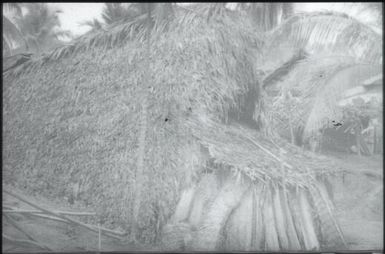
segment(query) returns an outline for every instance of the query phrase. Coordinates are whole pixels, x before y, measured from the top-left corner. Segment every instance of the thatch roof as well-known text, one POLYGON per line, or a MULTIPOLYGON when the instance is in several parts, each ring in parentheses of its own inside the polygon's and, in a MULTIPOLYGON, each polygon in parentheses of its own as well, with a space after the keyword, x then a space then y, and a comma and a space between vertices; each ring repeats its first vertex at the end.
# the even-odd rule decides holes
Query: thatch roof
POLYGON ((233 169, 237 169, 244 173, 252 179, 264 182, 280 180, 284 177, 287 184, 295 186, 307 186, 309 174, 333 173, 338 171, 331 162, 321 156, 316 156, 309 152, 302 151, 295 146, 275 138, 268 138, 261 133, 251 129, 238 125, 233 124, 227 125, 220 124, 207 118, 203 119, 198 116, 195 118, 186 119, 185 124, 190 126, 193 136, 197 139, 199 143, 208 148, 209 154, 213 158, 215 163, 228 166, 233 169))
MULTIPOLYGON (((145 175, 151 175, 143 188, 151 191, 144 191, 140 225, 144 239, 152 242, 151 233, 160 225, 153 222, 155 216, 163 223, 171 213, 178 196, 179 180, 191 172, 204 166, 207 160, 199 148, 200 144, 206 146, 214 159, 241 171, 252 177, 280 177, 273 172, 282 166, 270 157, 277 156, 277 148, 270 148, 273 155, 264 155, 260 146, 254 143, 271 146, 266 139, 252 131, 236 126, 228 127, 223 124, 231 108, 239 109, 239 99, 253 87, 258 86, 255 65, 259 47, 263 43, 252 33, 253 27, 247 18, 224 15, 220 20, 208 20, 204 16, 191 12, 170 22, 168 30, 159 28, 152 32, 150 59, 151 80, 149 84, 143 84, 144 62, 145 49, 141 29, 138 33, 132 23, 119 24, 109 30, 85 36, 74 44, 57 49, 46 55, 29 61, 4 74, 3 102, 4 132, 4 171, 9 175, 25 180, 28 185, 39 189, 46 194, 52 191, 56 195, 72 192, 68 186, 79 184, 84 200, 96 206, 100 214, 106 214, 116 223, 129 221, 131 195, 135 172, 142 97, 145 89, 149 89, 149 100, 145 175), (202 121, 204 114, 208 122, 202 121), (155 214, 160 209, 161 215, 155 214)), ((298 170, 315 158, 286 156, 292 167, 287 180, 294 184, 305 184, 300 176, 304 171, 298 170)))

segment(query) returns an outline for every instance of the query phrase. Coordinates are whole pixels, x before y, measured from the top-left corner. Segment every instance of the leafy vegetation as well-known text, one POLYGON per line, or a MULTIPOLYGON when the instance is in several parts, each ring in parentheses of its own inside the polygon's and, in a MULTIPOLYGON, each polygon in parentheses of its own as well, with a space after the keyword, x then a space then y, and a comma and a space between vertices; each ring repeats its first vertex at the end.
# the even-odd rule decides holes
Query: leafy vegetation
POLYGON ((51 8, 45 3, 34 3, 30 4, 26 3, 21 4, 15 3, 7 3, 8 9, 16 10, 13 20, 3 15, 4 26, 5 30, 3 34, 3 44, 7 54, 12 54, 15 52, 24 53, 28 52, 38 54, 49 51, 58 46, 63 45, 62 37, 71 38, 71 33, 60 28, 61 25, 57 15, 62 12, 59 10, 55 10, 51 8), (22 8, 24 9, 24 13, 22 12, 22 8))

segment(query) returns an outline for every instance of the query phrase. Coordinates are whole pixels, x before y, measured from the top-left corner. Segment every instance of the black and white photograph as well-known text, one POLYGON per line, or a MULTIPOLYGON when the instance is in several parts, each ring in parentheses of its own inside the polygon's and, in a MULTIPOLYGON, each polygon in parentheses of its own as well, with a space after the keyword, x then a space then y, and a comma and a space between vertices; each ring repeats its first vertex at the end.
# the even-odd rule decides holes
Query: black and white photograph
POLYGON ((248 252, 280 253, 317 252, 383 252, 384 227, 383 222, 384 191, 383 186, 383 2, 377 2, 184 2, 72 2, 4 2, 2 6, 2 66, 2 253, 87 253, 248 252))

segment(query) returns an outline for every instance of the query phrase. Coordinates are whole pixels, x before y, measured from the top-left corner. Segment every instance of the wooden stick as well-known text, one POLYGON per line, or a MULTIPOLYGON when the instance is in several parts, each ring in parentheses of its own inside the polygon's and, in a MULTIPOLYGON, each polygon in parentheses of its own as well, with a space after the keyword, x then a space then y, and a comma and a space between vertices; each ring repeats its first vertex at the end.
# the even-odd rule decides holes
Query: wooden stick
MULTIPOLYGON (((25 235, 26 235, 28 239, 37 243, 39 242, 35 239, 28 233, 24 230, 22 228, 15 220, 8 215, 6 214, 3 215, 8 219, 8 222, 14 226, 17 229, 25 235)), ((45 244, 40 244, 41 246, 50 251, 53 251, 45 244)))
MULTIPOLYGON (((49 214, 68 221, 72 224, 73 224, 84 227, 85 228, 93 232, 98 233, 98 231, 95 227, 84 223, 73 219, 63 215, 57 213, 46 209, 39 206, 23 198, 16 194, 10 192, 6 190, 3 190, 3 192, 16 198, 35 208, 40 210, 47 214, 49 214)), ((105 234, 105 235, 116 239, 121 240, 120 238, 114 235, 105 234)), ((121 235, 125 235, 125 233, 121 233, 121 235)), ((106 232, 108 230, 102 230, 106 232)))
POLYGON ((8 236, 3 233, 2 236, 5 239, 14 243, 23 244, 28 244, 36 246, 43 249, 47 249, 46 247, 42 246, 38 243, 30 240, 22 240, 13 238, 8 236))
MULTIPOLYGON (((13 213, 44 213, 44 212, 37 210, 26 210, 14 208, 7 206, 2 206, 8 208, 11 210, 3 210, 4 212, 13 213)), ((83 216, 95 216, 96 214, 97 213, 81 212, 77 212, 59 211, 53 211, 53 212, 64 215, 68 215, 83 216)))

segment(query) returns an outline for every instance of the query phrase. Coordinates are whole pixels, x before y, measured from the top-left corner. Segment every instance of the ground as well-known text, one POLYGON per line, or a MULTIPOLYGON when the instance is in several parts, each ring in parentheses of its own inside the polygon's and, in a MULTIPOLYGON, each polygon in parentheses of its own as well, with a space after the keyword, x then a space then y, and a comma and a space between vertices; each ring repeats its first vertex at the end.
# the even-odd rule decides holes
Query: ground
MULTIPOLYGON (((337 217, 350 250, 383 250, 383 203, 382 155, 368 157, 353 155, 333 155, 329 156, 337 165, 346 169, 353 173, 365 171, 374 173, 372 175, 354 174, 347 174, 343 177, 335 177, 332 182, 337 217)), ((45 244, 50 248, 56 251, 98 251, 98 234, 65 223, 36 218, 26 218, 18 215, 18 220, 26 231, 32 235, 40 242, 45 244)), ((70 211, 74 209, 63 202, 53 202, 3 183, 3 188, 11 191, 52 210, 63 210, 70 211)), ((101 250, 107 251, 140 250, 156 250, 147 246, 136 246, 118 241, 103 235, 101 239, 101 250)), ((32 251, 38 252, 42 249, 19 245, 18 247, 3 240, 3 251, 11 252, 32 251)), ((3 233, 9 236, 20 239, 26 239, 22 234, 4 221, 3 226, 3 233)), ((28 210, 32 208, 3 193, 3 203, 28 210)))
POLYGON ((335 201, 337 216, 339 222, 350 250, 383 250, 383 171, 383 160, 382 156, 367 157, 354 155, 351 155, 336 159, 341 164, 353 172, 366 171, 372 171, 374 176, 356 175, 345 175, 345 180, 339 179, 333 184, 335 185, 344 181, 343 188, 339 188, 335 192, 335 201))

